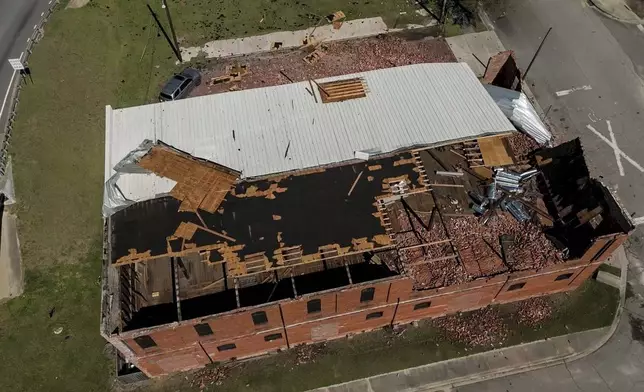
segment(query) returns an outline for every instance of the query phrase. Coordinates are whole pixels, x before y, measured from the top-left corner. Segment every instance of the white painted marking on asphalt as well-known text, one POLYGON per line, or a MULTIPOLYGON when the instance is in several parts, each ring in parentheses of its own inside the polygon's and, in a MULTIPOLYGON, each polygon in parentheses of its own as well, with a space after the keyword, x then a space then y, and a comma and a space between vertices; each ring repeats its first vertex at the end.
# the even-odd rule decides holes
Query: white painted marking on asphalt
POLYGON ((642 24, 638 24, 637 27, 643 34, 644 32, 644 26, 642 24))
POLYGON ((625 159, 639 171, 644 173, 644 168, 638 163, 630 157, 623 152, 619 147, 604 136, 600 133, 593 127, 590 125, 585 126, 591 131, 598 137, 615 150, 621 157, 625 159))
POLYGON ((642 217, 633 218, 632 220, 635 226, 639 225, 644 224, 644 216, 642 217))
POLYGON ((623 165, 621 159, 621 157, 617 148, 617 144, 616 140, 611 124, 609 120, 607 120, 607 125, 611 141, 614 147, 613 148, 615 157, 618 167, 620 175, 623 176, 625 175, 623 165))
POLYGON ((595 122, 599 121, 599 120, 596 116, 594 112, 591 109, 591 113, 588 114, 588 119, 589 117, 590 121, 595 122))
POLYGON ((44 14, 44 12, 41 12, 41 18, 44 14))
POLYGON ((578 87, 574 87, 571 89, 558 91, 556 94, 559 97, 564 96, 576 91, 585 90, 592 90, 592 87, 589 85, 583 85, 585 86, 578 87))
POLYGON ((37 27, 37 25, 34 25, 33 29, 35 30, 37 27))

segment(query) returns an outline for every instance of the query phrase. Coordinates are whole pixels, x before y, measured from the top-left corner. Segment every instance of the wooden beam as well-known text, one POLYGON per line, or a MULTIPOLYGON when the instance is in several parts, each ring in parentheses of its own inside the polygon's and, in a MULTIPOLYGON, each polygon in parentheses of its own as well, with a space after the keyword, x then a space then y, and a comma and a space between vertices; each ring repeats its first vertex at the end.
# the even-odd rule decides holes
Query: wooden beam
POLYGON ((355 187, 356 186, 364 171, 364 170, 360 172, 353 183, 347 195, 348 196, 350 196, 355 187))
POLYGON ((409 264, 407 265, 413 266, 425 264, 437 261, 447 260, 454 259, 458 258, 458 255, 451 255, 449 256, 448 256, 436 258, 431 259, 409 264))
POLYGON ((431 187, 449 187, 464 188, 464 185, 460 184, 451 184, 435 183, 431 183, 427 185, 431 187))
POLYGON ((402 247, 398 249, 399 253, 401 251, 413 249, 423 247, 438 245, 451 242, 449 239, 445 239, 447 240, 443 240, 426 243, 417 245, 402 247))

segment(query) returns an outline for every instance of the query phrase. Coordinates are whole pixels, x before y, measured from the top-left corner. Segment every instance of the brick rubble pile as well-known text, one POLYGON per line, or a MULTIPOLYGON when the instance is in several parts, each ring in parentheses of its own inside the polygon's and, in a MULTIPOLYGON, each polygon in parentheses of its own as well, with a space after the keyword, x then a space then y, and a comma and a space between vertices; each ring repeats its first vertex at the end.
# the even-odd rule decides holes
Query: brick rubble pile
POLYGON ((506 269, 503 265, 500 257, 503 253, 499 239, 501 235, 508 235, 514 237, 513 243, 507 248, 506 259, 507 267, 513 271, 535 268, 541 268, 562 262, 564 257, 545 236, 537 225, 529 222, 525 223, 520 223, 509 214, 500 211, 490 218, 486 225, 481 225, 478 218, 474 216, 453 218, 447 221, 447 225, 454 244, 463 258, 464 263, 474 263, 483 259, 498 259, 497 269, 490 272, 501 272, 506 269), (477 260, 467 260, 466 253, 477 260))
POLYGON ((496 309, 489 307, 464 314, 457 314, 447 316, 433 320, 432 323, 441 330, 449 340, 456 341, 463 343, 471 347, 492 347, 500 344, 508 337, 508 328, 496 309))
POLYGON ((530 326, 537 326, 552 316, 553 308, 551 303, 547 298, 541 297, 536 297, 518 303, 517 320, 519 324, 530 326))
POLYGON ((204 95, 235 90, 272 86, 290 83, 290 81, 279 72, 282 71, 292 80, 296 82, 406 65, 412 64, 438 62, 455 62, 456 60, 445 40, 430 37, 417 40, 408 40, 388 35, 375 37, 323 43, 324 55, 312 65, 302 60, 308 52, 301 50, 296 50, 221 59, 214 61, 215 66, 203 72, 203 82, 191 95, 204 95), (210 80, 225 74, 227 69, 237 64, 248 65, 248 73, 241 77, 241 81, 211 85, 210 80))
MULTIPOLYGON (((405 270, 413 279, 415 288, 420 290, 446 286, 463 283, 467 280, 466 271, 456 258, 440 260, 435 259, 449 256, 454 254, 450 242, 415 248, 401 251, 402 260, 405 270)), ((447 240, 448 238, 437 212, 435 213, 428 231, 413 215, 409 216, 404 209, 400 209, 395 212, 397 222, 400 226, 400 232, 396 234, 396 242, 399 247, 413 246, 424 243, 429 243, 447 240)), ((430 215, 426 219, 430 221, 430 215)))
POLYGON ((211 385, 221 385, 228 376, 230 372, 230 367, 223 365, 217 366, 209 366, 202 369, 197 372, 192 379, 189 385, 194 388, 196 387, 202 390, 211 385))

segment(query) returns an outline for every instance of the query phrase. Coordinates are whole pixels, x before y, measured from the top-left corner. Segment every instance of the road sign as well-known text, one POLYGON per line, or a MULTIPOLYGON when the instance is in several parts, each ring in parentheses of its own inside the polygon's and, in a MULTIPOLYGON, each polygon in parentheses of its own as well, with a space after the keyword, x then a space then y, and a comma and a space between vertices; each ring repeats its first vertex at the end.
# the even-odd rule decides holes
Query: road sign
POLYGON ((13 69, 17 71, 20 71, 25 69, 25 67, 22 63, 20 58, 15 58, 17 59, 8 59, 9 62, 13 69))

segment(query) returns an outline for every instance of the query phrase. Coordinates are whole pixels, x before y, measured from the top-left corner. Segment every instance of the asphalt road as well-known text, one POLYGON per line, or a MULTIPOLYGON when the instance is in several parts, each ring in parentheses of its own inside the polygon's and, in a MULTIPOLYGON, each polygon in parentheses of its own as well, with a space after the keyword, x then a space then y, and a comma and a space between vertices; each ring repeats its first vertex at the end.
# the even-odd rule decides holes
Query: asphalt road
MULTIPOLYGON (((49 0, 0 0, 0 109, 4 100, 6 92, 13 74, 13 70, 7 60, 10 58, 18 58, 26 48, 27 40, 31 35, 34 27, 39 21, 41 17, 41 13, 47 9, 49 0)), ((0 124, 4 124, 6 116, 7 107, 0 116, 0 124)), ((7 102, 6 106, 10 104, 7 102)))
MULTIPOLYGON (((541 106, 546 110, 552 105, 548 117, 556 128, 555 133, 561 141, 581 137, 591 172, 615 190, 625 206, 636 218, 644 216, 644 33, 633 25, 625 25, 600 15, 582 0, 524 0, 511 1, 512 5, 505 9, 506 16, 494 21, 496 31, 505 46, 515 51, 519 64, 524 70, 549 26, 553 29, 527 78, 541 106), (616 156, 620 156, 621 168, 616 156)), ((635 294, 627 303, 616 334, 606 345, 586 358, 571 363, 459 388, 457 392, 509 391, 552 391, 615 392, 644 391, 644 267, 644 224, 641 224, 631 238, 627 247, 630 261, 628 279, 635 294)))
POLYGON ((497 33, 506 47, 515 50, 520 67, 524 70, 549 27, 553 29, 527 77, 540 104, 545 110, 552 105, 548 117, 555 126, 557 135, 564 141, 580 136, 592 174, 603 179, 606 184, 615 190, 630 213, 637 217, 644 216, 644 205, 641 198, 644 193, 644 59, 644 34, 633 25, 624 25, 604 17, 581 0, 513 0, 505 11, 507 16, 494 21, 497 33), (615 156, 615 148, 605 141, 612 142, 611 129, 619 152, 623 174, 615 156))

